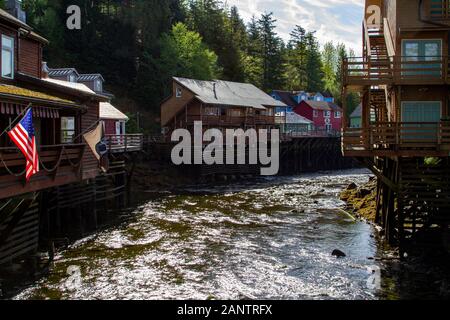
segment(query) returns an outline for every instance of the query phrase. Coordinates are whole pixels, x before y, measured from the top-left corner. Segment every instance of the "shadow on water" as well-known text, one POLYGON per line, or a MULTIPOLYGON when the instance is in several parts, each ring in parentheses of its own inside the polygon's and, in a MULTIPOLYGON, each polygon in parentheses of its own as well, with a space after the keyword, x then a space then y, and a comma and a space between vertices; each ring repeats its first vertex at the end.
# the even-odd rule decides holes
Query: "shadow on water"
POLYGON ((192 186, 180 189, 155 193, 135 193, 137 204, 123 213, 121 223, 96 235, 73 244, 70 249, 57 255, 55 262, 45 275, 20 290, 14 299, 321 299, 397 299, 415 293, 407 286, 399 283, 397 263, 380 259, 388 255, 378 244, 375 228, 342 213, 339 209, 344 205, 339 199, 339 192, 351 182, 362 184, 368 180, 368 172, 361 170, 306 175, 299 177, 284 177, 260 179, 216 186, 192 186), (334 249, 342 250, 347 256, 341 260, 330 255, 334 249))

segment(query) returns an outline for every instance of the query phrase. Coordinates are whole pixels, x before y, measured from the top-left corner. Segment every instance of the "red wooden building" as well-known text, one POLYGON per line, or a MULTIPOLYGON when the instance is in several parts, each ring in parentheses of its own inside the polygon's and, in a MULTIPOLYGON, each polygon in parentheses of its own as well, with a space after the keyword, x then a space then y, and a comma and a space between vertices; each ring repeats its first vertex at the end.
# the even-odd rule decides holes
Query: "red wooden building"
POLYGON ((328 132, 335 132, 341 130, 342 122, 342 109, 334 103, 322 101, 303 101, 294 108, 294 112, 300 115, 313 122, 316 129, 322 129, 328 132))

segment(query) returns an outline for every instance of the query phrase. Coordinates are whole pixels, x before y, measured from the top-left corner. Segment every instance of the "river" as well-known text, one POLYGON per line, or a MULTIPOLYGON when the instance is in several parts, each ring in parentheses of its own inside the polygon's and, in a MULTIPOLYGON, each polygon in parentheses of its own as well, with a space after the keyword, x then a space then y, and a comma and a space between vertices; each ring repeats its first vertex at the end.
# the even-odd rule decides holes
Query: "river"
POLYGON ((17 295, 15 299, 250 299, 362 299, 395 298, 395 290, 382 278, 382 291, 377 284, 378 270, 385 268, 375 257, 381 255, 374 228, 368 224, 354 219, 338 210, 345 204, 339 200, 339 192, 351 182, 359 184, 367 182, 369 175, 365 170, 348 171, 261 179, 214 187, 192 187, 170 193, 148 194, 139 206, 124 212, 124 222, 97 235, 76 243, 68 250, 58 256, 49 274, 17 295), (330 254, 336 249, 346 252, 347 257, 338 259, 330 254))

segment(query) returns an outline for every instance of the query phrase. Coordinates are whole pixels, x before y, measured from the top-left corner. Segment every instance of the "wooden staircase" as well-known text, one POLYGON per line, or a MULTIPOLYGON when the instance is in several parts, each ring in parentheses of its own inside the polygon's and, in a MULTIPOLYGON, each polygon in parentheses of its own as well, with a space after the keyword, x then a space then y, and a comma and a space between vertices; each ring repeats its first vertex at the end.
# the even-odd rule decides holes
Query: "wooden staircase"
POLYGON ((375 115, 375 121, 378 122, 384 122, 388 121, 387 102, 386 93, 384 89, 371 89, 370 92, 370 99, 371 111, 373 111, 375 115))
POLYGON ((389 57, 388 52, 387 46, 385 38, 383 24, 378 27, 369 29, 366 24, 364 24, 365 32, 365 38, 364 53, 368 62, 368 66, 370 71, 370 78, 384 78, 391 74, 391 62, 389 57))

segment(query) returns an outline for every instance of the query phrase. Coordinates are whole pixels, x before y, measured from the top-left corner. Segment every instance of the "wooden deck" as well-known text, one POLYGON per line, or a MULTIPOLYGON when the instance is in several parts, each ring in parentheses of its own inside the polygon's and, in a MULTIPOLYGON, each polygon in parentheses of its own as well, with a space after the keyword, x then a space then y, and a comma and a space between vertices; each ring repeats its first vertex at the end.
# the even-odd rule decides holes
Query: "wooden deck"
POLYGON ((204 126, 218 126, 222 127, 229 126, 233 126, 233 127, 245 125, 275 125, 275 116, 254 115, 240 116, 212 116, 188 115, 186 121, 188 125, 193 125, 197 121, 202 121, 204 126))
POLYGON ((85 144, 64 144, 66 145, 45 146, 41 146, 38 151, 40 159, 40 172, 33 176, 29 183, 25 183, 25 170, 26 160, 17 148, 0 148, 0 199, 37 191, 65 184, 81 181, 82 177, 82 161, 86 146, 85 144))
POLYGON ((127 134, 125 135, 107 135, 105 136, 108 152, 114 154, 120 153, 139 152, 143 150, 144 146, 144 134, 127 134))
POLYGON ((344 85, 349 87, 356 86, 398 85, 442 85, 450 83, 449 70, 449 56, 443 57, 391 57, 384 59, 356 58, 351 58, 345 59, 343 63, 344 85))
POLYGON ((414 156, 418 157, 435 156, 440 156, 447 157, 450 153, 450 123, 445 122, 437 123, 405 123, 383 122, 378 122, 367 128, 348 128, 344 129, 342 143, 345 156, 362 157, 385 156, 414 156))

